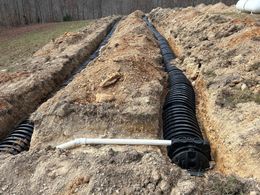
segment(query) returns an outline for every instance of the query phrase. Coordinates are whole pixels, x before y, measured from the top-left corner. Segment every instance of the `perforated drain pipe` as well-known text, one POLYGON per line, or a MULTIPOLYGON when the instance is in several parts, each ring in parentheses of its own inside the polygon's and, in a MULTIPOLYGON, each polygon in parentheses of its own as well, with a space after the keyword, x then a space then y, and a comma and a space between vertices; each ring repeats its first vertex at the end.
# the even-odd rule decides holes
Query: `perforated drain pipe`
POLYGON ((92 145, 100 144, 105 145, 103 144, 114 145, 153 145, 157 146, 161 145, 165 146, 169 146, 173 143, 172 142, 171 140, 160 140, 142 139, 111 139, 93 138, 79 138, 74 140, 73 140, 63 144, 57 146, 56 148, 63 149, 69 149, 82 145, 89 145, 94 144, 92 145))
POLYGON ((34 129, 34 125, 31 121, 27 120, 25 120, 16 127, 10 135, 9 135, 4 139, 0 141, 0 152, 9 153, 15 155, 23 151, 28 151, 30 146, 31 137, 34 129))
POLYGON ((196 117, 195 100, 195 93, 192 85, 183 72, 174 65, 172 61, 175 57, 166 39, 159 33, 145 15, 144 20, 151 31, 157 40, 159 44, 163 58, 165 70, 168 74, 168 92, 164 103, 162 121, 163 119, 163 137, 167 140, 172 140, 172 144, 168 148, 168 155, 172 161, 174 163, 178 165, 182 168, 186 169, 195 174, 200 173, 210 167, 209 161, 211 160, 210 147, 209 143, 205 140, 204 140, 196 117))

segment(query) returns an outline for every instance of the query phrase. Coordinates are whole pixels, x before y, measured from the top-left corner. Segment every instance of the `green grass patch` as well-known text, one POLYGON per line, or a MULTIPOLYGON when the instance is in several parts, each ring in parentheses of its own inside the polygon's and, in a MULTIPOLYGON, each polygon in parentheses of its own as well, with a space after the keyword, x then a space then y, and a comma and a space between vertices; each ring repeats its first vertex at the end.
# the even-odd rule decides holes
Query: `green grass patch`
POLYGON ((64 22, 56 23, 51 25, 47 28, 42 30, 33 30, 17 36, 13 38, 11 37, 7 40, 0 41, 0 66, 2 66, 0 69, 6 69, 11 64, 18 63, 25 59, 29 57, 35 52, 46 44, 53 39, 57 38, 65 32, 71 32, 78 31, 80 28, 85 27, 89 24, 89 21, 74 21, 72 22, 64 22))

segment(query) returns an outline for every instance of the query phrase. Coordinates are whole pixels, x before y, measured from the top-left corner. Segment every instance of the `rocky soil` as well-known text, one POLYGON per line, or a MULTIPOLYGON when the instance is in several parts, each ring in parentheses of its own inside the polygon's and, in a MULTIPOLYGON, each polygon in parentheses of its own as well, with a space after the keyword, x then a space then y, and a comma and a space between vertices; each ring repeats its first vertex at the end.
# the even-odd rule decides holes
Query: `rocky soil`
POLYGON ((150 13, 150 17, 154 24, 159 30, 169 41, 173 49, 178 56, 174 63, 179 67, 184 70, 193 82, 197 93, 198 115, 203 129, 211 144, 213 151, 213 155, 216 161, 216 170, 229 174, 236 174, 243 177, 253 177, 259 180, 260 176, 259 168, 260 150, 259 146, 260 142, 260 69, 260 59, 259 55, 260 49, 260 17, 257 16, 240 13, 233 7, 228 7, 221 3, 216 5, 208 6, 201 5, 199 6, 176 10, 157 8, 150 13))
MULTIPOLYGON (((233 22, 232 16, 237 14, 233 8, 220 4, 213 6, 202 6, 176 10, 155 8, 149 15, 154 24, 168 40, 178 57, 174 62, 192 79, 198 96, 198 115, 205 134, 209 139, 213 148, 216 166, 213 170, 209 170, 201 177, 195 177, 170 162, 164 147, 134 146, 83 146, 70 150, 54 149, 57 145, 78 137, 141 138, 161 138, 161 109, 167 89, 167 75, 163 70, 162 59, 157 42, 142 19, 143 13, 138 10, 121 20, 108 44, 102 48, 100 56, 93 61, 68 84, 45 102, 32 113, 31 118, 35 124, 30 151, 13 156, 6 154, 0 154, 0 168, 2 175, 0 182, 0 194, 249 194, 253 195, 260 193, 257 158, 259 162, 259 138, 259 107, 257 93, 258 60, 254 45, 258 40, 258 35, 253 33, 252 38, 243 38, 239 44, 234 45, 231 53, 226 45, 232 38, 258 27, 254 17, 243 14, 233 22), (244 27, 233 27, 240 30, 231 30, 229 35, 216 35, 226 32, 233 24, 244 27), (243 93, 253 99, 243 100, 244 96, 239 96, 234 92, 243 93), (227 94, 222 90, 227 90, 231 95, 220 97, 227 94), (237 160, 239 155, 243 160, 237 160), (241 58, 235 57, 241 54, 241 58), (247 81, 253 81, 250 85, 247 81)), ((99 38, 84 41, 103 33, 113 19, 109 18, 101 25, 87 35, 64 36, 47 45, 35 54, 35 58, 48 55, 58 56, 65 51, 71 51, 65 55, 82 56, 78 46, 85 48, 99 38), (63 46, 62 50, 56 49, 56 44, 63 46)), ((9 80, 0 86, 1 91, 8 90, 1 86, 17 86, 16 81, 9 80)), ((28 70, 44 69, 40 66, 28 65, 28 70)), ((53 65, 50 70, 55 70, 53 65)), ((0 115, 2 122, 4 118, 0 115)))

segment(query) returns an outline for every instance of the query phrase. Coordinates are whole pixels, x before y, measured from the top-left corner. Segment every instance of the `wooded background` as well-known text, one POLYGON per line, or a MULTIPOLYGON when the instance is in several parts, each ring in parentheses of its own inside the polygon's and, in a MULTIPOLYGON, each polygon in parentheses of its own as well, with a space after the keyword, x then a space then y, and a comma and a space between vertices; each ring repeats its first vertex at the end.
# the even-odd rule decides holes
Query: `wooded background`
POLYGON ((213 4, 218 2, 222 2, 228 5, 233 4, 237 2, 237 0, 168 0, 0 0, 0 25, 4 26, 9 25, 13 26, 22 25, 33 23, 38 23, 53 22, 74 20, 93 19, 115 14, 126 15, 137 9, 147 12, 154 8, 159 7, 183 7, 193 5, 193 6, 202 3, 209 4, 213 4))

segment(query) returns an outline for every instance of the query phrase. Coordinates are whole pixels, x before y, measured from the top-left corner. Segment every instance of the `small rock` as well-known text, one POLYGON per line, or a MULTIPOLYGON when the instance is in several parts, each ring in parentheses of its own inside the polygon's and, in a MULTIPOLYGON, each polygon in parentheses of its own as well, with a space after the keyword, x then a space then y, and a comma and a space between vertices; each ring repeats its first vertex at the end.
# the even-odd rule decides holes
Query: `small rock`
POLYGON ((191 79, 194 80, 196 80, 199 74, 199 72, 198 71, 194 71, 192 75, 191 74, 191 79))
POLYGON ((158 171, 153 170, 151 174, 151 176, 154 181, 154 182, 158 182, 160 180, 161 176, 158 171))
POLYGON ((168 191, 170 187, 169 182, 164 180, 162 180, 159 185, 161 190, 164 191, 168 191))
POLYGON ((119 72, 117 72, 109 76, 105 80, 101 82, 99 86, 103 88, 106 87, 110 86, 111 85, 116 83, 122 76, 119 72))
POLYGON ((243 60, 243 55, 240 54, 236 56, 233 58, 234 61, 239 62, 242 60, 243 60))
POLYGON ((2 189, 1 187, 2 191, 6 191, 8 189, 8 185, 3 186, 2 189))
POLYGON ((241 86, 241 90, 243 91, 247 89, 247 86, 244 82, 241 86))
POLYGON ((171 192, 171 195, 188 194, 193 194, 194 190, 195 190, 196 186, 195 182, 187 180, 188 181, 184 181, 178 182, 177 186, 174 187, 171 192))
POLYGON ((259 193, 255 191, 250 191, 250 193, 248 194, 253 195, 259 195, 259 193))
POLYGON ((1 72, 7 72, 9 70, 5 69, 2 69, 1 72))
POLYGON ((101 93, 97 93, 99 94, 96 94, 96 102, 100 103, 103 102, 110 102, 115 100, 115 99, 114 95, 101 93))

